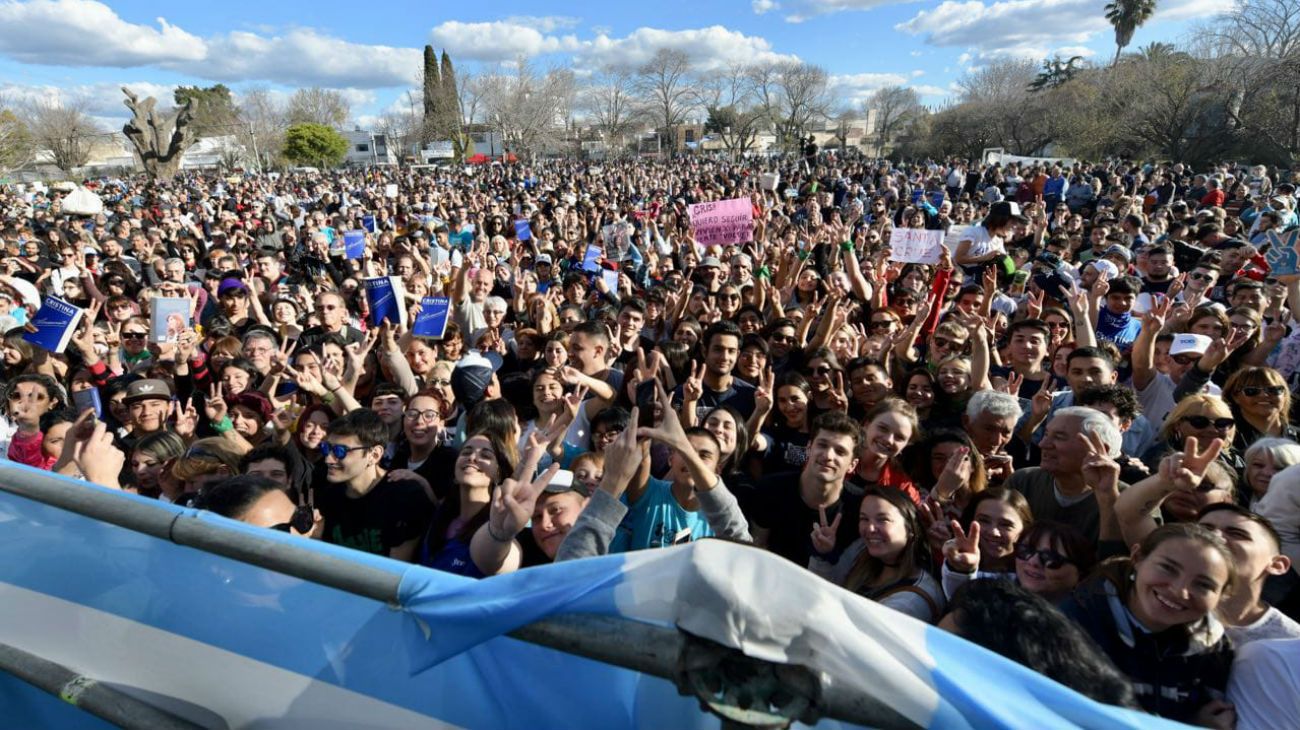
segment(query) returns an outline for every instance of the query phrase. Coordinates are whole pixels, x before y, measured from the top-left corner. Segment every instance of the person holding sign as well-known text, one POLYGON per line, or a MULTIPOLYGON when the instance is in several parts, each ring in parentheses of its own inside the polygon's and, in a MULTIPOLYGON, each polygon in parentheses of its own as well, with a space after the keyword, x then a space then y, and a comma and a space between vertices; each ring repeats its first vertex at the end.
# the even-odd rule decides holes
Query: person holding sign
POLYGON ((955 253, 955 262, 966 272, 968 281, 976 279, 986 264, 1007 257, 1005 240, 1013 236, 1017 225, 1028 225, 1029 219, 1021 213, 1018 203, 1007 201, 992 204, 989 213, 979 225, 969 227, 965 237, 958 241, 955 253))

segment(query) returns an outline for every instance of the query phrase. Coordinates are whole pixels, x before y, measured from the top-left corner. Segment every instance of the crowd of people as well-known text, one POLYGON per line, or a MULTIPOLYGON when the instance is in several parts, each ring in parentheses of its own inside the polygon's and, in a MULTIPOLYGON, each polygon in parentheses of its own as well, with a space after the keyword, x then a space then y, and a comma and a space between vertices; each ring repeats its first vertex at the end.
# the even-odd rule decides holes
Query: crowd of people
POLYGON ((62 193, 14 185, 0 193, 0 326, 4 326, 1 450, 13 462, 476 579, 547 563, 717 538, 754 545, 900 613, 953 630, 1103 701, 1212 727, 1300 727, 1300 449, 1291 393, 1300 375, 1300 276, 1277 263, 1296 219, 1298 175, 1261 166, 1065 161, 894 163, 812 150, 802 157, 735 162, 696 157, 274 174, 87 181, 105 208, 91 217, 64 211, 62 193), (752 207, 752 241, 698 244, 689 206, 740 198, 752 207), (53 297, 85 312, 62 353, 31 343, 32 318, 53 297), (890 238, 902 228, 943 232, 935 263, 893 261, 890 238), (376 277, 398 281, 407 323, 374 317, 365 292, 376 277), (417 337, 411 324, 433 296, 451 300, 443 337, 417 337), (186 299, 190 317, 160 331, 154 301, 186 299), (350 255, 343 242, 360 231, 365 252, 350 255))

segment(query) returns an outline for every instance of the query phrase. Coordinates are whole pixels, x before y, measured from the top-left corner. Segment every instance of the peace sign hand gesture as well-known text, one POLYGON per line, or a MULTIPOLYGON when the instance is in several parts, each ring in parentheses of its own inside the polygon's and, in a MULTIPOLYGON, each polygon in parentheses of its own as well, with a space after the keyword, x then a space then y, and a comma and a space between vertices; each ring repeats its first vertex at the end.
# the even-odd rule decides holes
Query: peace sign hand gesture
POLYGON ((1194 437, 1188 437, 1185 442, 1184 451, 1167 456, 1162 460, 1159 468, 1160 476, 1178 489, 1185 491, 1196 491, 1203 480, 1210 464, 1217 458, 1224 444, 1223 439, 1217 438, 1211 440, 1204 450, 1198 450, 1198 440, 1194 437))
POLYGON ((842 510, 838 513, 833 521, 828 522, 825 507, 819 507, 819 522, 812 525, 811 539, 814 550, 820 554, 825 555, 834 551, 836 543, 836 538, 843 514, 842 510))
POLYGON ((530 482, 526 479, 508 478, 497 488, 490 504, 489 515, 489 529, 491 537, 506 536, 512 538, 525 528, 532 516, 537 499, 559 469, 559 463, 552 465, 530 482))
POLYGON ((831 402, 831 409, 847 412, 849 408, 849 400, 845 386, 843 373, 836 370, 834 381, 828 395, 831 402))
POLYGON ((224 395, 224 385, 219 381, 212 383, 208 397, 205 401, 205 414, 211 423, 219 423, 227 416, 228 408, 224 395))
POLYGON ((755 412, 760 413, 765 415, 770 413, 774 404, 775 376, 770 367, 765 370, 761 381, 756 389, 754 397, 755 403, 755 412))
POLYGON ((978 522, 972 522, 969 532, 964 531, 958 521, 952 520, 949 525, 954 537, 944 544, 944 556, 949 567, 955 571, 963 573, 974 573, 978 568, 980 561, 980 551, 979 546, 980 526, 978 522))
POLYGON ((1050 374, 1044 378, 1042 384, 1031 400, 1031 416, 1039 421, 1046 418, 1050 412, 1053 401, 1053 395, 1051 389, 1052 378, 1050 374))
POLYGON ((682 383, 683 392, 682 397, 684 402, 695 402, 701 399, 703 395, 703 380, 705 373, 705 364, 702 362, 692 365, 691 375, 682 383))
POLYGON ((1077 436, 1088 451, 1082 462, 1082 474, 1086 485, 1092 488, 1093 492, 1100 499, 1113 501, 1119 497, 1119 478, 1121 467, 1109 454, 1109 448, 1098 433, 1084 433, 1077 436))

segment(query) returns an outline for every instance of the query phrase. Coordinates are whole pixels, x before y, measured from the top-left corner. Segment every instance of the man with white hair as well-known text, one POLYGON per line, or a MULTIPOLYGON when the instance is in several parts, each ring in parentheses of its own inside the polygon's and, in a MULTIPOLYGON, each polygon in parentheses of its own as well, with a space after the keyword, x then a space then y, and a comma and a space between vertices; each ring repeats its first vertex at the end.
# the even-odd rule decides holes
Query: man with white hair
POLYGON ((1035 520, 1052 520, 1073 525, 1093 542, 1120 538, 1113 507, 1114 500, 1128 485, 1118 481, 1119 468, 1113 459, 1121 453, 1122 436, 1114 422, 1100 411, 1085 407, 1068 407, 1058 410, 1048 424, 1040 445, 1041 455, 1040 466, 1017 470, 1006 483, 1008 487, 1022 493, 1028 501, 1035 520), (1107 477, 1099 481, 1095 476, 1096 469, 1085 469, 1093 456, 1105 457, 1115 468, 1106 471, 1107 477))
POLYGON ((1009 394, 991 390, 983 390, 976 393, 969 399, 965 413, 962 418, 963 427, 984 459, 990 485, 1001 484, 1012 472, 1012 458, 1007 452, 1007 446, 1013 438, 1015 427, 1022 414, 1019 398, 1009 394))

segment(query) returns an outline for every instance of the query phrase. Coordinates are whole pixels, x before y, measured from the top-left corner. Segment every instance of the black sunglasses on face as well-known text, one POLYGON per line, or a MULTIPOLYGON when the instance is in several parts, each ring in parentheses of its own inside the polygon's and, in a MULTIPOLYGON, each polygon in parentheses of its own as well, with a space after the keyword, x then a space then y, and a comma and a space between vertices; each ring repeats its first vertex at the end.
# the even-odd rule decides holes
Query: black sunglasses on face
POLYGON ((289 522, 281 523, 270 526, 270 529, 287 533, 296 532, 299 534, 306 534, 310 532, 315 522, 313 509, 309 506, 303 505, 299 505, 295 510, 289 522))
POLYGON ((144 339, 148 334, 141 332, 123 332, 120 336, 124 339, 131 340, 144 339))
POLYGON ((1235 426, 1235 422, 1233 418, 1228 417, 1211 419, 1209 416, 1187 416, 1183 420, 1195 429, 1206 429, 1212 426, 1218 431, 1225 432, 1235 426))
POLYGON ((1257 397, 1263 394, 1274 396, 1278 396, 1283 395, 1286 391, 1285 386, 1273 386, 1262 387, 1258 386, 1246 386, 1242 388, 1242 393, 1248 397, 1257 397))
POLYGON ((1073 564, 1072 560, 1052 549, 1039 550, 1027 544, 1017 544, 1015 548, 1015 557, 1020 560, 1028 562, 1036 556, 1045 569, 1058 569, 1068 564, 1073 564))

